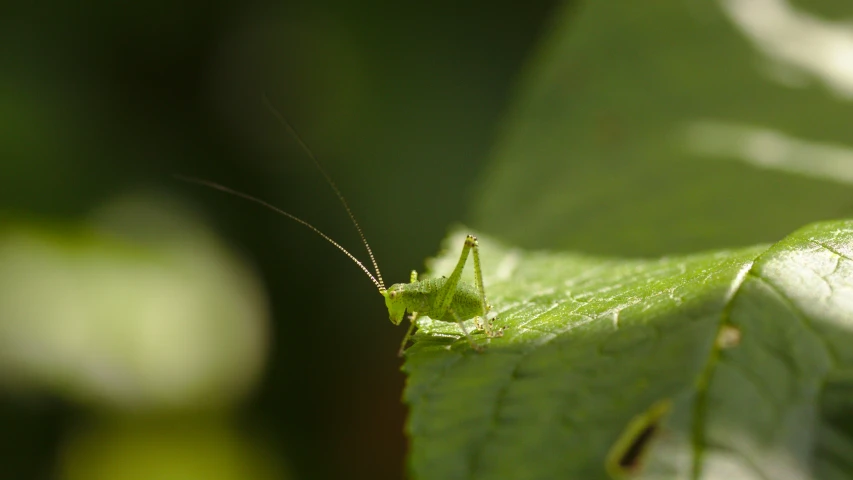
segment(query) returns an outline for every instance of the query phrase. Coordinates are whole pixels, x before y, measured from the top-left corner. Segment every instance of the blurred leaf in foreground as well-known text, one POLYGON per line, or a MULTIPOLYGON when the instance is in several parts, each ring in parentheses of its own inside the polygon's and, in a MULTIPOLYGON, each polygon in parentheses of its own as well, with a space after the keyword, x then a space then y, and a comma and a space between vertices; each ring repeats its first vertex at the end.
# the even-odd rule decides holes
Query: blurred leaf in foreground
MULTIPOLYGON (((409 378, 404 400, 412 407, 407 429, 413 440, 409 467, 416 478, 578 478, 829 479, 853 476, 853 347, 853 221, 835 221, 807 226, 774 245, 648 260, 610 259, 558 253, 528 252, 507 248, 489 238, 480 237, 487 294, 499 315, 496 325, 507 327, 503 338, 493 339, 484 354, 473 353, 455 325, 423 319, 404 366, 409 378)), ((455 261, 464 231, 451 236, 447 253, 435 261, 431 272, 443 275, 455 261)))
POLYGON ((254 273, 191 216, 173 203, 142 197, 113 202, 93 215, 93 221, 71 227, 45 226, 23 221, 5 221, 0 228, 0 383, 5 387, 58 394, 74 400, 127 410, 215 408, 232 404, 252 387, 262 368, 266 351, 267 306, 262 287, 254 273))

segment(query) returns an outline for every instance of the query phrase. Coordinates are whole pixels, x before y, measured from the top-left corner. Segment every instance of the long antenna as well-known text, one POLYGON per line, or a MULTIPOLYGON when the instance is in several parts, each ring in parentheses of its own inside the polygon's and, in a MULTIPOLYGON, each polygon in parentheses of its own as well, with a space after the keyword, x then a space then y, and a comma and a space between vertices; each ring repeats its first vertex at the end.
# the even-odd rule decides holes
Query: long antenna
POLYGON ((344 197, 329 174, 328 174, 307 144, 301 137, 295 129, 275 108, 271 103, 266 94, 263 94, 263 100, 266 106, 282 125, 296 140, 323 176, 328 184, 337 196, 345 209, 360 237, 366 249, 378 279, 378 285, 381 291, 385 290, 384 282, 382 278, 381 273, 371 248, 362 230, 344 197))
POLYGON ((216 183, 201 179, 175 174, 174 177, 180 180, 205 186, 231 194, 259 204, 291 219, 307 227, 333 245, 341 251, 362 269, 382 293, 386 290, 380 278, 378 281, 365 266, 353 255, 327 235, 311 224, 294 215, 280 209, 261 199, 216 183))

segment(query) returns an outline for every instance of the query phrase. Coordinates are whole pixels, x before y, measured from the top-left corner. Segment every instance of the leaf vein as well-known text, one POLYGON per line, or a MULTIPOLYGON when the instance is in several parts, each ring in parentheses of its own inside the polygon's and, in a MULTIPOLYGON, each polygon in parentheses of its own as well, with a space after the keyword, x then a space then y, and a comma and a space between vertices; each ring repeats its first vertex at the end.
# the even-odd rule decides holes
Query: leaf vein
MULTIPOLYGON (((697 390, 696 399, 693 411, 692 430, 692 447, 693 451, 692 478, 696 480, 700 478, 704 448, 704 422, 707 409, 707 395, 710 382, 720 355, 720 347, 716 344, 716 334, 711 341, 711 349, 706 363, 697 380, 697 390)), ((735 276, 729 290, 726 301, 723 305, 717 330, 717 335, 728 321, 733 303, 743 284, 748 274, 753 269, 754 261, 744 264, 735 276)))
POLYGON ((841 258, 849 261, 853 261, 853 259, 846 255, 827 245, 822 242, 820 242, 813 240, 809 240, 812 244, 822 248, 836 255, 841 258))
MULTIPOLYGON (((479 470, 482 459, 484 447, 494 435, 497 427, 505 399, 512 384, 513 380, 517 378, 517 374, 521 364, 530 354, 537 352, 539 348, 549 343, 560 335, 554 335, 536 346, 536 348, 531 348, 521 353, 512 368, 509 375, 499 389, 495 397, 494 408, 488 430, 483 436, 482 440, 472 453, 470 463, 469 478, 478 478, 477 471, 479 470)), ((561 303, 565 303, 569 300, 562 302, 558 302, 550 308, 538 313, 526 323, 531 323, 558 307, 561 303)))
POLYGON ((816 329, 814 325, 800 309, 794 304, 792 300, 781 291, 778 288, 774 283, 756 273, 751 272, 750 276, 756 279, 769 288, 778 298, 780 302, 787 307, 807 330, 820 340, 829 356, 832 360, 834 368, 840 364, 837 354, 828 341, 821 332, 816 329))

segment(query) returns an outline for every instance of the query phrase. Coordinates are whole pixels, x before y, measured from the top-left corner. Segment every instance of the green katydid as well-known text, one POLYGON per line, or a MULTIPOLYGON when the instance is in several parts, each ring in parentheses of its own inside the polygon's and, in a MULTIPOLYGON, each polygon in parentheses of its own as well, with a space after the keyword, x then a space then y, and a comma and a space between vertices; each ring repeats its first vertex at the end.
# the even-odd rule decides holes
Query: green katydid
POLYGON ((261 205, 297 222, 310 229, 342 252, 360 268, 374 284, 385 299, 391 322, 395 325, 400 324, 406 312, 410 313, 410 326, 402 342, 398 354, 402 355, 407 343, 412 336, 418 315, 429 317, 434 320, 457 323, 470 344, 478 352, 483 348, 475 342, 464 324, 465 320, 475 318, 476 328, 484 330, 488 338, 502 336, 503 330, 492 329, 493 319, 487 318, 491 308, 486 299, 481 270, 477 238, 471 234, 466 237, 458 263, 449 277, 418 280, 417 271, 411 271, 410 283, 398 283, 386 288, 372 250, 360 226, 341 192, 312 151, 286 119, 264 98, 265 104, 280 123, 296 140, 333 190, 349 216, 365 247, 375 272, 375 276, 364 264, 342 246, 310 223, 261 199, 210 181, 177 175, 178 179, 202 185, 237 196, 261 205), (473 257, 475 281, 473 285, 461 279, 464 267, 471 252, 473 257))

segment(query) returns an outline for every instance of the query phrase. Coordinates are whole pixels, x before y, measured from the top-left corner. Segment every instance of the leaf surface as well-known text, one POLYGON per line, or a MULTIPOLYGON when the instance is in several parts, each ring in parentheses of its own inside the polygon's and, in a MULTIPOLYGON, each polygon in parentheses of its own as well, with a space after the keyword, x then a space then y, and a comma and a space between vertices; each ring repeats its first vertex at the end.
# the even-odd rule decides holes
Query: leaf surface
MULTIPOLYGON (((605 258, 563 253, 521 251, 480 235, 483 272, 489 301, 499 315, 494 325, 506 328, 503 338, 491 339, 484 354, 473 352, 455 324, 421 319, 415 344, 407 351, 405 400, 412 408, 407 428, 413 442, 409 466, 415 478, 633 478, 773 479, 848 478, 853 474, 853 425, 850 414, 853 398, 853 221, 836 221, 807 226, 774 245, 646 260, 605 258)), ((446 252, 433 261, 431 272, 445 275, 456 262, 464 233, 459 230, 448 239, 446 252)))

